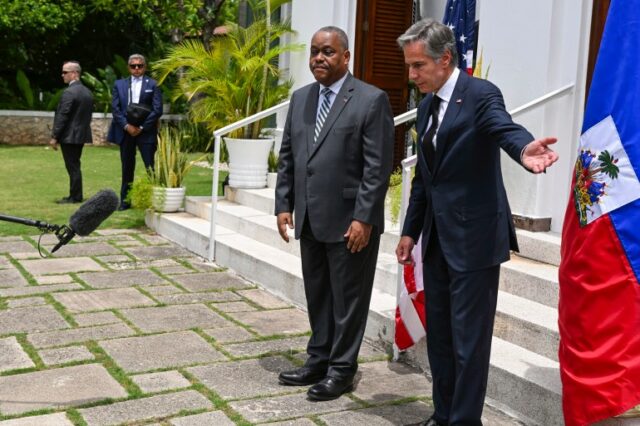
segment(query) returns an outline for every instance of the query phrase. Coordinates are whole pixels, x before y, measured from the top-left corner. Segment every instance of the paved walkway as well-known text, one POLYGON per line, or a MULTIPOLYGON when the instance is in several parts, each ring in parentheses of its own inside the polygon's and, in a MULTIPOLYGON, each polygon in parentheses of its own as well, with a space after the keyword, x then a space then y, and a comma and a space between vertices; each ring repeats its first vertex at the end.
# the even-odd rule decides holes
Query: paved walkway
MULTIPOLYGON (((430 386, 424 375, 403 364, 390 363, 386 353, 365 344, 360 353, 361 363, 354 392, 331 402, 308 402, 304 388, 281 386, 277 380, 277 372, 303 364, 309 329, 306 313, 260 289, 259 284, 248 282, 227 270, 216 268, 155 234, 128 230, 102 230, 96 236, 75 240, 50 258, 40 259, 36 248, 37 238, 0 237, 0 426, 141 425, 243 425, 274 422, 279 425, 398 425, 420 421, 431 413, 430 386)), ((486 425, 517 425, 516 421, 488 407, 485 411, 486 425)), ((52 248, 56 238, 48 234, 42 241, 43 247, 52 248)))

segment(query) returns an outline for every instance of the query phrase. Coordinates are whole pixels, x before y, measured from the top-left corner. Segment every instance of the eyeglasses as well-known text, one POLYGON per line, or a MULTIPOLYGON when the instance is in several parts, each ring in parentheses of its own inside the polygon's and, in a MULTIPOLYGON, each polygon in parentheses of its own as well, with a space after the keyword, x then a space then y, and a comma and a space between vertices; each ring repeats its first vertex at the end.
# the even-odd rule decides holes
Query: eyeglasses
POLYGON ((141 69, 145 67, 145 64, 129 64, 129 68, 134 69, 141 69))

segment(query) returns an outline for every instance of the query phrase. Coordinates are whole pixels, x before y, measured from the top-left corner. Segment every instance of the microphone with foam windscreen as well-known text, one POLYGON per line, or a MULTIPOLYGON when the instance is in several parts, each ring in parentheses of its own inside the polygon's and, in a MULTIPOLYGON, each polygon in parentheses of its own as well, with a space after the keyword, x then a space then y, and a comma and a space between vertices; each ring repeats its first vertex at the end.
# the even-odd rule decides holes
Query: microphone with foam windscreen
POLYGON ((54 247, 51 253, 55 252, 61 247, 69 242, 75 235, 86 236, 92 232, 117 209, 119 202, 119 198, 113 190, 101 190, 81 205, 75 213, 69 218, 69 226, 65 226, 61 231, 56 233, 59 240, 58 244, 54 247))

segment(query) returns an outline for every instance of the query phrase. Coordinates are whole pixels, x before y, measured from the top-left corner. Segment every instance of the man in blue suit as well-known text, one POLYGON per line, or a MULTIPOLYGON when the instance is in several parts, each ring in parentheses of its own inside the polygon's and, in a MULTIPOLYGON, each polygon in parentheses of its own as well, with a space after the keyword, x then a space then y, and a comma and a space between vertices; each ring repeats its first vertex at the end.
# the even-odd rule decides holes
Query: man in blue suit
POLYGON ((156 81, 145 75, 146 63, 144 56, 137 54, 132 54, 127 61, 131 77, 117 80, 112 91, 112 112, 113 118, 107 139, 119 145, 122 169, 121 200, 119 210, 125 210, 129 208, 129 204, 125 201, 134 177, 136 154, 136 147, 138 148, 146 168, 153 168, 154 156, 157 146, 158 121, 162 113, 162 95, 156 81), (126 115, 129 104, 143 104, 149 108, 150 112, 141 124, 126 115))
POLYGON ((510 258, 510 250, 518 250, 514 227, 501 172, 500 148, 530 172, 541 173, 559 158, 547 145, 557 142, 555 138, 535 139, 528 131, 514 122, 506 111, 500 90, 490 82, 472 77, 455 68, 458 63, 454 33, 447 27, 429 18, 412 25, 398 40, 409 70, 409 77, 426 96, 418 107, 417 130, 420 137, 416 170, 401 238, 396 250, 398 262, 405 264, 412 262, 411 251, 421 235, 426 303, 427 347, 433 382, 434 414, 422 425, 482 425, 481 418, 487 382, 492 334, 497 300, 500 264, 510 258))

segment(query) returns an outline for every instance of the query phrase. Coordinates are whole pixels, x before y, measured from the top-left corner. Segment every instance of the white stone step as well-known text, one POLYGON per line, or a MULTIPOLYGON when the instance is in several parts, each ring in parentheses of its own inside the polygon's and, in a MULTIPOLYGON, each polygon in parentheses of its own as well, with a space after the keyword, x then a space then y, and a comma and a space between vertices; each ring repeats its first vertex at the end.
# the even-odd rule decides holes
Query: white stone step
MULTIPOLYGON (((493 341, 490 378, 488 388, 488 396, 532 419, 537 423, 547 425, 561 424, 558 362, 500 338, 497 334, 493 341)), ((301 307, 306 307, 299 257, 255 240, 222 226, 217 226, 216 263, 229 267, 249 279, 258 283, 275 294, 301 307)), ((209 221, 183 213, 162 215, 149 213, 147 217, 147 225, 163 235, 202 256, 206 256, 208 248, 209 221)), ((395 296, 374 288, 365 336, 370 341, 390 346, 393 340, 395 296)), ((511 323, 509 316, 552 331, 554 320, 549 318, 549 311, 531 313, 542 306, 534 306, 533 302, 510 295, 500 294, 499 309, 506 319, 504 323, 511 323)), ((409 357, 424 362, 426 355, 423 343, 410 352, 409 357)))
MULTIPOLYGON (((517 294, 529 291, 540 292, 545 289, 544 283, 537 282, 542 279, 534 275, 530 276, 517 268, 526 269, 527 264, 533 261, 516 259, 504 265, 502 275, 507 277, 503 281, 501 289, 520 290, 513 295, 500 291, 495 330, 497 335, 552 359, 557 359, 558 332, 557 327, 557 316, 554 309, 519 296, 517 294)), ((276 220, 274 216, 252 208, 221 199, 218 203, 217 226, 238 233, 255 241, 293 256, 300 256, 299 243, 293 237, 293 230, 289 230, 290 243, 283 242, 276 229, 276 220)), ((380 251, 378 258, 374 287, 379 293, 390 295, 394 301, 397 290, 398 265, 395 256, 380 251)), ((187 211, 209 219, 210 204, 208 199, 190 199, 186 205, 187 211)))
POLYGON ((513 254, 508 262, 502 264, 500 278, 500 288, 505 291, 531 300, 548 306, 553 308, 557 308, 559 295, 558 272, 558 267, 554 265, 539 262, 513 254))
POLYGON ((547 263, 552 265, 559 266, 560 262, 560 250, 561 238, 560 234, 552 232, 534 232, 518 229, 516 232, 520 251, 517 255, 540 262, 547 263))

